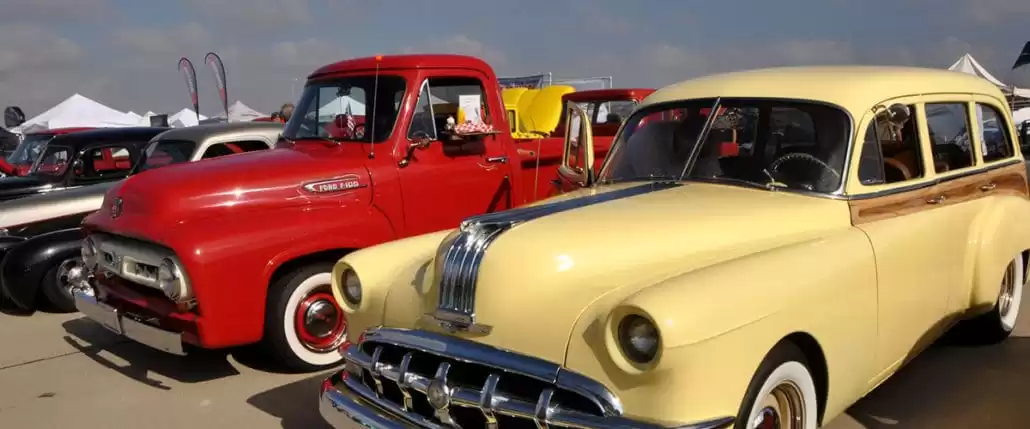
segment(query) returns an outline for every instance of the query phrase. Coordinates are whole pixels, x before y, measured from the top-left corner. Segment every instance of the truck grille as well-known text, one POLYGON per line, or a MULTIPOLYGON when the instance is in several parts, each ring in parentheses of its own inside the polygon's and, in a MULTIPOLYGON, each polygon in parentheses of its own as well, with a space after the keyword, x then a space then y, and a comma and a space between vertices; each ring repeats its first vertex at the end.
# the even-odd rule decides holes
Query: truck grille
POLYGON ((98 268, 136 284, 160 291, 158 281, 158 268, 164 258, 174 258, 174 254, 169 250, 153 244, 110 234, 100 233, 94 233, 89 236, 95 244, 97 251, 97 264, 98 268))
POLYGON ((428 332, 381 328, 367 332, 362 342, 349 348, 346 357, 346 384, 350 389, 404 419, 422 427, 462 427, 521 428, 566 427, 575 428, 618 427, 622 409, 618 399, 600 384, 549 362, 457 338, 428 332))

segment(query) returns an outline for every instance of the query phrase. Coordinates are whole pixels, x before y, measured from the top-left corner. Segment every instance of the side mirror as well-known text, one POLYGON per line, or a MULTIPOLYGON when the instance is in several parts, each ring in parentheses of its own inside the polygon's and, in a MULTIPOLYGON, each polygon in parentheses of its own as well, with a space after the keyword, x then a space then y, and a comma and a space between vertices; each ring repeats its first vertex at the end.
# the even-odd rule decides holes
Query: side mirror
POLYGON ((79 176, 83 174, 84 172, 83 168, 84 164, 82 160, 83 159, 77 159, 72 163, 73 173, 74 175, 79 176))
POLYGON ((559 176, 567 181, 575 183, 583 187, 590 187, 594 182, 594 152, 591 126, 589 116, 586 111, 574 103, 568 103, 566 110, 568 120, 566 123, 564 149, 561 164, 558 170, 559 176))

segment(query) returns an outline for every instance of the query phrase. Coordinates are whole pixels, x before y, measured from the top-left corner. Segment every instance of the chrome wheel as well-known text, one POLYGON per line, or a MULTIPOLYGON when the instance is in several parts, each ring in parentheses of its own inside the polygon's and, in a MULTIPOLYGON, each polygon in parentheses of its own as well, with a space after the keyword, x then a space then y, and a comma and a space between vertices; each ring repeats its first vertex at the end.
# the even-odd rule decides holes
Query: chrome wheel
POLYGON ((804 427, 806 409, 801 390, 796 384, 790 381, 785 381, 778 385, 767 395, 760 402, 762 409, 751 425, 751 429, 800 429, 804 427))
POLYGON ((999 313, 1002 318, 1006 318, 1014 308, 1013 303, 1015 300, 1016 285, 1018 274, 1016 264, 1010 263, 1006 269, 1001 284, 1001 288, 998 300, 999 313))
POLYGON ((344 340, 347 326, 345 314, 337 304, 328 287, 320 287, 302 299, 296 309, 294 316, 295 327, 298 338, 304 347, 316 353, 324 353, 336 349, 344 340))
POLYGON ((59 290, 68 297, 72 297, 72 289, 77 285, 84 280, 86 273, 84 264, 80 258, 72 258, 64 261, 58 267, 56 278, 57 285, 59 290))

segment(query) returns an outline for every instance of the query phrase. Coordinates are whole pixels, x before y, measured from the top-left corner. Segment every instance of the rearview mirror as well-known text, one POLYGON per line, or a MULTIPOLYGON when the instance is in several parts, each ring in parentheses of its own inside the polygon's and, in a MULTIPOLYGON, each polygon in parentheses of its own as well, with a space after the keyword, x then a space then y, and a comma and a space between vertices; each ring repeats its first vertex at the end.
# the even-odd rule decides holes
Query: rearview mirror
POLYGON ((575 103, 568 103, 566 109, 566 123, 564 147, 561 164, 558 170, 559 175, 564 179, 584 187, 590 187, 594 181, 594 153, 590 120, 587 112, 575 103))

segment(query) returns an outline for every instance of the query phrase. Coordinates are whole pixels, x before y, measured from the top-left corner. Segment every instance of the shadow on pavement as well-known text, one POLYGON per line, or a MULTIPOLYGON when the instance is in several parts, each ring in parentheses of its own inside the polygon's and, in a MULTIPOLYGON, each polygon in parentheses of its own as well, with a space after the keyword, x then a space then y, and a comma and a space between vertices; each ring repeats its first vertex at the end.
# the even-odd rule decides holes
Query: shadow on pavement
POLYGON ((318 394, 321 383, 333 371, 325 371, 299 381, 284 385, 268 391, 254 395, 247 400, 248 404, 281 420, 281 428, 286 429, 333 429, 321 417, 318 410, 318 394))
POLYGON ((1011 338, 1000 344, 980 346, 962 346, 946 339, 927 350, 867 396, 849 409, 847 414, 868 429, 979 428, 1026 428, 1030 413, 1026 399, 1030 394, 1030 338, 1011 338))
POLYGON ((65 341, 85 356, 106 367, 151 387, 168 391, 172 388, 151 376, 157 374, 184 383, 194 383, 219 379, 240 374, 227 358, 228 352, 220 351, 197 350, 185 357, 168 354, 122 338, 83 317, 65 322, 61 324, 70 335, 64 337, 65 341), (112 355, 115 359, 107 358, 112 355))

